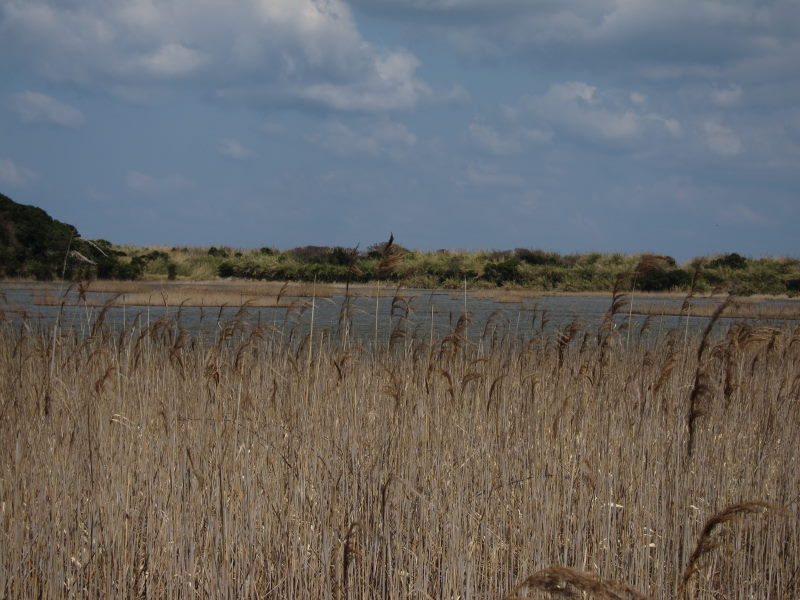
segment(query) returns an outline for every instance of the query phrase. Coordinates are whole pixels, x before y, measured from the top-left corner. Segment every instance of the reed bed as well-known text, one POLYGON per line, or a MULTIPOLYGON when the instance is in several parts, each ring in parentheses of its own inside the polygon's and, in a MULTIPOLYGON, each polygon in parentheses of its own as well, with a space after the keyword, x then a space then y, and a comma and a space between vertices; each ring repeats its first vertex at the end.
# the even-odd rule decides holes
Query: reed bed
POLYGON ((739 325, 709 327, 701 339, 679 330, 657 338, 645 327, 629 333, 613 325, 621 300, 599 330, 585 331, 576 324, 557 334, 514 340, 487 322, 482 328, 464 318, 442 339, 412 336, 401 300, 390 339, 363 343, 315 324, 313 307, 304 313, 309 330, 249 325, 243 317, 224 324, 215 338, 194 336, 173 319, 112 331, 104 325, 102 310, 89 336, 7 320, 0 329, 0 595, 9 598, 605 598, 780 599, 800 597, 800 530, 798 520, 800 421, 800 330, 739 325))

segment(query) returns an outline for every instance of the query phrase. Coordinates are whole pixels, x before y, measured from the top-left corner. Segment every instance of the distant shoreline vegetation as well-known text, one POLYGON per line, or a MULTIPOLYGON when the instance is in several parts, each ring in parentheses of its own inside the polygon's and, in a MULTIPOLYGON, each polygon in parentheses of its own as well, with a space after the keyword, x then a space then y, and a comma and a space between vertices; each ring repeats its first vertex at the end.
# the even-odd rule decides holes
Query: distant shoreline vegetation
MULTIPOLYGON (((215 248, 206 251, 216 264, 217 276, 247 279, 369 283, 381 280, 406 287, 458 289, 466 284, 470 289, 499 287, 572 292, 612 291, 621 278, 626 280, 625 287, 648 292, 684 292, 693 289, 699 293, 733 290, 738 294, 800 295, 800 260, 789 258, 747 258, 735 253, 695 259, 681 266, 672 257, 649 254, 590 253, 562 255, 554 252, 526 249, 503 251, 465 251, 443 250, 428 252, 397 249, 396 263, 389 273, 380 273, 381 245, 374 245, 363 253, 353 249, 307 246, 281 252, 265 248, 246 252, 215 248)), ((183 250, 189 263, 191 251, 183 250)))
POLYGON ((655 292, 708 292, 733 290, 740 295, 800 295, 800 258, 750 258, 734 253, 698 258, 681 265, 671 257, 651 254, 590 253, 570 254, 523 248, 502 251, 410 250, 396 244, 392 236, 387 242, 374 244, 364 249, 321 246, 304 246, 281 251, 270 247, 242 251, 228 247, 190 248, 149 248, 115 245, 105 240, 84 240, 73 226, 56 221, 39 208, 20 205, 0 194, 0 278, 60 279, 175 280, 208 280, 233 277, 251 280, 371 283, 418 288, 463 288, 465 284, 471 289, 503 287, 547 291, 583 292, 611 291, 623 278, 628 289, 655 292))

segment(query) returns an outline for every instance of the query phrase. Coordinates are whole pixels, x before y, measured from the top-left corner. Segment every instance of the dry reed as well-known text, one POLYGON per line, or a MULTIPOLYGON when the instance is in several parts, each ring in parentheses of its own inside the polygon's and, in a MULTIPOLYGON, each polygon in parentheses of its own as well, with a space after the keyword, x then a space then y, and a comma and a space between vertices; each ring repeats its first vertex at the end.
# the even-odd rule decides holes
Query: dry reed
POLYGON ((99 319, 88 332, 40 330, 12 314, 0 327, 0 596, 10 598, 493 598, 516 597, 679 598, 688 587, 696 600, 752 598, 781 599, 800 597, 800 532, 797 519, 800 468, 795 457, 800 441, 800 330, 787 328, 717 328, 688 343, 701 350, 679 361, 681 332, 661 336, 639 330, 626 344, 607 326, 599 333, 571 327, 557 335, 544 334, 545 312, 537 313, 543 325, 528 339, 498 334, 499 322, 467 328, 466 314, 442 337, 414 334, 421 319, 396 292, 391 337, 371 347, 353 338, 346 344, 318 324, 307 334, 313 303, 295 303, 283 328, 247 322, 246 308, 208 337, 187 332, 175 316, 146 325, 140 318, 117 332, 99 319), (720 526, 746 510, 730 509, 745 498, 785 507, 791 517, 731 528, 725 545, 716 546, 720 526), (687 400, 700 368, 709 382, 702 423, 694 432, 692 460, 687 462, 687 400))

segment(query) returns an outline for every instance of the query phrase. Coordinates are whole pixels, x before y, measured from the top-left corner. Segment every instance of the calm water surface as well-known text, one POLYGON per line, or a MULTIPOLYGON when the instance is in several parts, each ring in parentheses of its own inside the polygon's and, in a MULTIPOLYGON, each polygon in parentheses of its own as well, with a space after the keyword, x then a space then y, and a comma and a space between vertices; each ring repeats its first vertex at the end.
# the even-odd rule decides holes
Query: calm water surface
MULTIPOLYGON (((452 291, 404 289, 400 292, 402 299, 366 297, 351 297, 348 303, 343 293, 327 298, 290 298, 293 303, 289 308, 229 307, 111 307, 104 316, 105 325, 115 329, 132 325, 149 326, 161 318, 178 319, 179 325, 195 335, 215 336, 233 321, 241 321, 253 326, 268 324, 283 333, 305 334, 313 326, 315 330, 335 337, 345 332, 361 343, 386 339, 399 325, 408 336, 438 338, 451 333, 466 310, 470 320, 462 333, 472 340, 486 335, 501 338, 526 339, 564 329, 577 320, 583 329, 596 329, 610 305, 610 297, 584 296, 544 296, 510 303, 476 297, 452 291)), ((59 326, 88 334, 102 309, 80 305, 63 307, 36 305, 35 296, 47 291, 57 297, 64 296, 69 304, 78 303, 77 291, 64 292, 57 284, 10 283, 3 281, 0 285, 0 308, 7 323, 18 324, 24 320, 32 327, 50 327, 60 312, 59 326)), ((655 316, 650 319, 648 336, 656 336, 677 327, 703 328, 709 320, 701 317, 655 316)), ((629 304, 614 318, 618 327, 630 319, 634 332, 644 324, 646 317, 638 315, 629 316, 629 304)), ((676 299, 646 297, 641 303, 675 305, 676 299)), ((91 299, 100 304, 113 294, 92 292, 91 299)), ((715 300, 700 298, 694 301, 697 305, 715 300)), ((721 319, 722 326, 731 319, 721 319)), ((634 309, 638 300, 634 295, 634 309)))

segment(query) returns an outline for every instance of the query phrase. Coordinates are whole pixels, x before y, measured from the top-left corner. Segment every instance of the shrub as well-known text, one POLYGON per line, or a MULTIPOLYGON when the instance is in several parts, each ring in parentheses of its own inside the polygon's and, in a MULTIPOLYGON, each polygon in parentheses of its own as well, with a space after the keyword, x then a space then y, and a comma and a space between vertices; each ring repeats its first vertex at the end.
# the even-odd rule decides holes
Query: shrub
POLYGON ((341 247, 334 247, 327 257, 327 261, 334 265, 348 266, 358 257, 357 250, 354 248, 350 249, 341 247))
POLYGON ((730 253, 712 260, 708 264, 709 268, 725 267, 730 269, 737 270, 745 269, 748 263, 747 259, 736 253, 730 253))
POLYGON ((332 248, 325 246, 304 246, 291 249, 287 252, 298 260, 304 263, 318 263, 325 262, 328 256, 331 254, 332 248))
POLYGON ((546 252, 539 250, 517 249, 515 252, 516 256, 522 261, 532 265, 557 265, 561 264, 561 258, 559 254, 552 252, 546 252))
POLYGON ((734 282, 737 292, 743 295, 760 294, 769 294, 778 295, 786 293, 787 289, 786 284, 777 271, 774 264, 768 264, 761 262, 741 275, 734 282))
POLYGON ((219 276, 223 278, 227 278, 235 276, 235 268, 233 263, 229 261, 223 261, 218 265, 217 270, 219 276))
POLYGON ((683 289, 688 287, 691 283, 692 275, 683 269, 672 269, 668 270, 660 269, 654 269, 637 278, 636 284, 638 289, 645 291, 667 291, 675 289, 683 289))
POLYGON ((491 263, 487 264, 484 270, 484 277, 494 282, 499 286, 505 283, 517 283, 521 280, 519 271, 520 261, 518 258, 508 258, 500 262, 491 263))
POLYGON ((226 258, 230 255, 226 248, 218 248, 212 245, 207 252, 209 256, 224 258, 226 258))
POLYGON ((141 276, 141 268, 139 263, 132 262, 127 264, 123 263, 117 264, 113 272, 113 278, 124 280, 135 280, 141 276))
POLYGON ((582 258, 582 263, 588 266, 591 266, 597 263, 602 257, 601 253, 591 253, 582 258))

